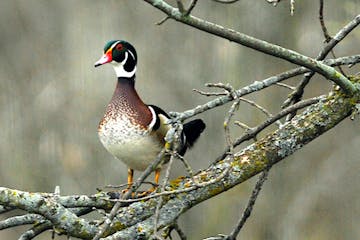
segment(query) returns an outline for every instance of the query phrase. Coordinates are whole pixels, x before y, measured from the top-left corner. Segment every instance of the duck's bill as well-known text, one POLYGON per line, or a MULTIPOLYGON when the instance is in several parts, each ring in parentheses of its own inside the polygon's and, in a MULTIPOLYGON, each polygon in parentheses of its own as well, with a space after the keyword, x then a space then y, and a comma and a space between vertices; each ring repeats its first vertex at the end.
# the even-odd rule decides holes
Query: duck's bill
POLYGON ((106 53, 108 54, 104 54, 97 62, 95 62, 94 66, 97 67, 104 64, 108 63, 112 61, 112 58, 111 53, 106 53))

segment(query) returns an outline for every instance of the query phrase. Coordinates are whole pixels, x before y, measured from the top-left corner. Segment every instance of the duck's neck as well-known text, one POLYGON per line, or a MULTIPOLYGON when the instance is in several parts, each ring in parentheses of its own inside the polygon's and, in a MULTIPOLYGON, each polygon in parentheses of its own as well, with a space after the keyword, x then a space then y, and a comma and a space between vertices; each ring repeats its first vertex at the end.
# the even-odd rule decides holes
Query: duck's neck
POLYGON ((135 119, 135 121, 144 126, 146 126, 151 123, 152 118, 152 114, 150 110, 147 106, 141 99, 137 93, 134 87, 135 81, 135 76, 130 78, 119 77, 113 96, 110 103, 112 109, 117 109, 116 114, 124 114, 130 117, 135 119))
POLYGON ((118 77, 117 80, 118 80, 117 83, 117 87, 122 86, 128 86, 134 88, 135 82, 135 75, 132 77, 118 77))
POLYGON ((135 74, 134 76, 129 78, 123 77, 118 77, 118 79, 117 83, 113 97, 113 99, 120 98, 121 98, 121 101, 129 102, 132 103, 132 102, 138 104, 139 102, 142 103, 142 102, 136 91, 134 86, 135 84, 135 74))

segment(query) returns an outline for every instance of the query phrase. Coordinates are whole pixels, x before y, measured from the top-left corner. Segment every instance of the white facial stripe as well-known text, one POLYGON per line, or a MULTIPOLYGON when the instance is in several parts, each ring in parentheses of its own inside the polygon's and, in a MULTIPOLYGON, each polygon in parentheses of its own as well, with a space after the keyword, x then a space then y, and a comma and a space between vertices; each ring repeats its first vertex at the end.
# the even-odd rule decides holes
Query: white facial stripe
POLYGON ((125 65, 126 62, 128 58, 128 54, 129 53, 125 52, 125 59, 119 64, 124 65, 125 65))
POLYGON ((127 53, 128 51, 134 60, 135 60, 135 57, 132 51, 131 50, 127 50, 127 53))
POLYGON ((109 49, 112 49, 121 41, 117 41, 112 45, 111 46, 109 49))

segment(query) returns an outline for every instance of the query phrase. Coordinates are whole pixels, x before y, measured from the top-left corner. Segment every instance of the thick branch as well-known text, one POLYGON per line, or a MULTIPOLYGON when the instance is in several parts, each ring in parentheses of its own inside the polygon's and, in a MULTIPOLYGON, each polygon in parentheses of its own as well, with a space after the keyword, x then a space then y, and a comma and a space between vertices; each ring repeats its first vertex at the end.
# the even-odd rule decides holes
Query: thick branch
POLYGON ((41 221, 45 220, 43 217, 37 214, 26 214, 28 215, 9 217, 11 218, 5 219, 7 220, 0 221, 0 230, 13 227, 22 225, 33 224, 37 222, 41 222, 41 221))
POLYGON ((31 213, 36 213, 41 215, 52 222, 53 225, 58 228, 61 229, 68 234, 72 236, 77 237, 84 239, 89 238, 95 234, 96 227, 90 224, 83 219, 78 217, 72 212, 67 209, 57 202, 54 198, 50 198, 44 197, 40 194, 24 192, 23 191, 7 189, 7 188, 0 187, 0 204, 3 205, 18 208, 27 211, 31 213))
MULTIPOLYGON (((333 93, 322 101, 310 107, 305 111, 286 124, 280 129, 275 132, 270 134, 234 155, 234 160, 230 163, 228 158, 212 165, 207 169, 193 176, 203 182, 209 181, 215 178, 224 171, 229 168, 228 174, 219 181, 201 188, 196 188, 190 192, 176 195, 172 197, 164 198, 164 204, 160 211, 160 216, 158 222, 159 227, 163 227, 169 224, 179 217, 185 211, 203 201, 231 188, 255 175, 269 166, 280 161, 293 153, 328 130, 332 128, 350 114, 354 106, 359 100, 359 96, 351 98, 346 98, 337 93, 333 93)), ((154 220, 152 214, 146 219, 142 213, 138 216, 134 214, 135 219, 141 219, 137 224, 120 231, 104 239, 139 239, 139 236, 146 238, 150 237, 152 233, 154 220)), ((173 183, 177 189, 187 188, 192 183, 190 178, 174 180, 173 183)), ((139 203, 138 207, 143 209, 154 208, 154 201, 147 202, 139 203)), ((169 188, 175 187, 170 184, 169 188)))
POLYGON ((221 26, 190 15, 184 16, 178 9, 171 6, 164 1, 160 0, 143 0, 157 8, 175 20, 209 33, 235 42, 245 46, 270 55, 281 58, 285 60, 305 67, 324 76, 326 78, 334 82, 341 87, 346 94, 352 95, 356 90, 352 83, 344 76, 333 68, 326 65, 319 61, 296 52, 271 43, 266 42, 236 31, 232 29, 225 28, 221 26))

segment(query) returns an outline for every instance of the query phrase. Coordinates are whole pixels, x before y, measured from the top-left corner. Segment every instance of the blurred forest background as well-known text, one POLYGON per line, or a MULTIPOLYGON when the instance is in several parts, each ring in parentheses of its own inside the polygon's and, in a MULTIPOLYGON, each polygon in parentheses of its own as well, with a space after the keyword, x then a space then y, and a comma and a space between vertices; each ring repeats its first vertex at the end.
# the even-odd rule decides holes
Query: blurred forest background
MULTIPOLYGON (((165 16, 159 11, 143 1, 118 0, 98 1, 93 0, 63 1, 33 0, 1 0, 0 8, 0 185, 27 191, 52 192, 56 185, 60 186, 62 195, 95 193, 97 187, 126 182, 126 166, 106 152, 97 138, 97 125, 113 92, 116 81, 115 73, 109 65, 95 69, 92 64, 101 56, 105 42, 112 39, 123 39, 132 43, 137 50, 139 58, 136 87, 145 102, 158 105, 167 111, 181 111, 189 109, 210 99, 193 92, 192 88, 203 89, 206 82, 220 82, 229 83, 238 88, 289 69, 295 65, 265 55, 170 20, 160 26, 154 24, 165 16)), ((272 170, 251 216, 238 238, 246 239, 358 239, 360 235, 360 177, 359 122, 346 119, 337 127, 275 166, 272 170)), ((283 1, 276 8, 262 0, 241 0, 235 4, 227 5, 201 0, 193 11, 195 15, 261 39, 292 49, 309 56, 316 56, 323 44, 323 36, 318 19, 318 0, 295 1, 295 16, 289 16, 289 1, 283 1)), ((255 178, 196 207, 180 217, 179 223, 190 239, 198 239, 230 231, 243 210, 256 179, 255 178)), ((223 151, 225 144, 222 126, 229 104, 201 115, 208 127, 195 148, 186 155, 195 170, 204 169, 223 151)), ((360 0, 326 0, 325 5, 325 20, 330 34, 334 34, 356 15, 360 13, 360 0)), ((278 87, 273 87, 250 97, 274 113, 279 110, 289 91, 278 87)), ((337 56, 360 54, 360 29, 356 28, 335 50, 337 56)), ((263 114, 243 103, 235 118, 253 126, 265 119, 263 114)), ((306 91, 306 97, 329 92, 331 84, 320 77, 315 77, 306 91)), ((0 231, 0 239, 17 239, 25 228, 20 228, 13 230, 0 231)), ((177 163, 172 172, 173 177, 186 174, 183 164, 177 163)), ((360 68, 356 66, 346 73, 359 73, 360 68)), ((51 233, 47 233, 38 239, 49 239, 51 233)), ((299 81, 299 77, 287 82, 293 84, 299 81)), ((240 129, 234 129, 233 136, 240 134, 240 129)))

